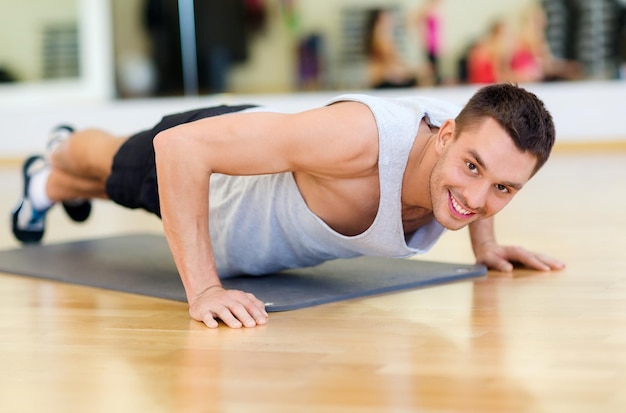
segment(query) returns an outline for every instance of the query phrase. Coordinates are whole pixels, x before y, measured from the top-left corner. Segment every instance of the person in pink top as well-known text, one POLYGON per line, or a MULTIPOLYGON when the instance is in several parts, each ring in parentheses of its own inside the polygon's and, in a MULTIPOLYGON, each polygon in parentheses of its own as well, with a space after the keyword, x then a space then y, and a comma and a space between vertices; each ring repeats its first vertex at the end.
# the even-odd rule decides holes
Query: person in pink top
POLYGON ((542 81, 575 79, 580 77, 580 68, 577 63, 556 58, 552 53, 545 37, 545 31, 547 23, 545 13, 539 5, 532 5, 521 13, 519 32, 513 50, 510 63, 513 81, 520 82, 535 82, 542 81))
POLYGON ((487 33, 473 45, 468 55, 467 67, 468 73, 468 82, 474 84, 487 84, 511 81, 514 81, 510 65, 511 59, 511 48, 509 32, 506 24, 503 20, 498 20, 491 25, 487 33))
POLYGON ((429 70, 431 74, 433 83, 436 84, 441 84, 441 76, 439 64, 439 59, 441 51, 441 42, 442 20, 440 9, 441 0, 427 0, 425 5, 416 13, 415 21, 421 36, 423 36, 423 45, 429 64, 429 70))

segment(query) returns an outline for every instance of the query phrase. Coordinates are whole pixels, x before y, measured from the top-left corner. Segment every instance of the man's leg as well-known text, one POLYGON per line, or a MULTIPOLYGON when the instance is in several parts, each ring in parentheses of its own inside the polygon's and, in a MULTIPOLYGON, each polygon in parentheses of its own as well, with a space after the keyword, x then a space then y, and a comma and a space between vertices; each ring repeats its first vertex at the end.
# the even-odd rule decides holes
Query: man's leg
POLYGON ((38 242, 42 239, 45 227, 45 214, 54 203, 61 202, 69 216, 75 221, 81 222, 87 219, 91 210, 90 198, 107 198, 122 206, 129 208, 142 208, 160 217, 157 177, 152 141, 159 132, 181 124, 212 116, 217 116, 254 107, 254 105, 223 106, 193 110, 163 117, 153 128, 138 133, 127 139, 119 138, 101 130, 92 129, 75 132, 70 127, 62 126, 56 129, 49 140, 49 157, 37 156, 28 158, 23 166, 24 189, 22 198, 12 213, 14 235, 22 242, 38 242))
POLYGON ((45 217, 49 209, 57 202, 61 202, 68 215, 75 221, 81 222, 87 219, 91 210, 90 199, 95 197, 106 198, 105 183, 111 171, 111 166, 114 155, 125 140, 100 130, 87 130, 74 133, 71 128, 61 127, 55 130, 49 142, 49 152, 47 157, 36 155, 27 159, 23 167, 24 190, 22 198, 12 213, 13 233, 19 241, 26 243, 38 242, 42 239, 45 228, 45 217))
POLYGON ((58 145, 50 155, 51 169, 45 189, 47 197, 53 202, 62 201, 70 201, 78 199, 107 198, 105 190, 105 183, 111 172, 113 158, 126 139, 113 136, 105 131, 94 129, 90 129, 73 133, 69 138, 58 145))

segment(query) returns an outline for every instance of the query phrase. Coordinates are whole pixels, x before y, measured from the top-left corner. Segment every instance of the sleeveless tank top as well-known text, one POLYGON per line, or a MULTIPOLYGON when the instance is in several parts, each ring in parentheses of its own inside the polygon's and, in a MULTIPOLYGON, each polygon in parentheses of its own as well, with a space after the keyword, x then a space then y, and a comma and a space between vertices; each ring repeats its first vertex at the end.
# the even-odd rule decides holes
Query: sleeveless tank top
POLYGON ((427 98, 386 98, 361 95, 342 95, 328 102, 354 101, 366 104, 374 115, 379 132, 379 155, 380 199, 378 212, 371 226, 363 233, 353 236, 346 236, 336 232, 310 211, 302 197, 291 173, 250 176, 234 176, 215 174, 211 175, 209 211, 210 232, 218 273, 222 278, 241 274, 262 275, 290 268, 313 266, 332 259, 353 257, 365 255, 403 258, 428 251, 446 230, 434 219, 408 236, 404 235, 401 212, 401 192, 404 171, 421 119, 425 118, 431 125, 439 127, 445 120, 456 117, 460 108, 447 103, 427 98))

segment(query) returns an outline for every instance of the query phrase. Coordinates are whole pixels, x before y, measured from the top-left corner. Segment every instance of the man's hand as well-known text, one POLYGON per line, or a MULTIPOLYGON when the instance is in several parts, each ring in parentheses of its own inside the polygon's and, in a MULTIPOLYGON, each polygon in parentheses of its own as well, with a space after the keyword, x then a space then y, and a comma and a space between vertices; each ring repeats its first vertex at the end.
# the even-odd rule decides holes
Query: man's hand
POLYGON ((237 290, 225 290, 221 285, 215 285, 206 289, 193 300, 189 302, 190 308, 189 313, 193 319, 203 322, 208 328, 218 328, 217 318, 221 319, 226 325, 232 328, 253 327, 266 324, 268 317, 264 303, 256 298, 254 295, 237 290))
POLYGON ((519 263, 531 269, 542 271, 560 270, 566 267, 564 263, 545 255, 529 251, 521 247, 513 246, 502 246, 494 242, 486 242, 473 249, 477 262, 485 265, 490 269, 500 271, 509 272, 513 270, 513 263, 519 263))

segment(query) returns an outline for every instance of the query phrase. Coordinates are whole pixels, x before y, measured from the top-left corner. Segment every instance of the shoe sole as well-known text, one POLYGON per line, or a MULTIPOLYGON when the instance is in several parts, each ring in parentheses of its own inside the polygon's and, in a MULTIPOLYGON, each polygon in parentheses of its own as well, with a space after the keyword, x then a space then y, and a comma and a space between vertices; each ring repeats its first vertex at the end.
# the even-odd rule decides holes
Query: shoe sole
POLYGON ((62 203, 63 208, 68 216, 75 222, 82 222, 86 221, 89 217, 91 212, 92 206, 91 201, 86 201, 78 205, 74 205, 66 203, 62 203))
POLYGON ((37 156, 32 156, 26 160, 23 166, 22 171, 24 185, 24 189, 22 197, 17 207, 13 210, 12 217, 12 228, 14 236, 23 243, 36 243, 40 242, 44 234, 44 229, 35 231, 23 230, 18 228, 18 219, 19 213, 24 206, 24 202, 28 195, 28 188, 30 181, 30 177, 28 174, 28 170, 32 164, 38 160, 43 159, 41 156, 35 155, 37 156))
MULTIPOLYGON (((91 202, 87 200, 83 203, 76 205, 68 203, 62 202, 62 205, 66 213, 74 222, 78 222, 80 223, 86 221, 89 217, 92 209, 91 202)), ((68 125, 62 124, 57 126, 54 130, 53 138, 48 141, 46 147, 47 156, 50 157, 51 147, 58 145, 65 140, 56 138, 58 132, 62 130, 71 135, 75 132, 75 129, 68 125)))

